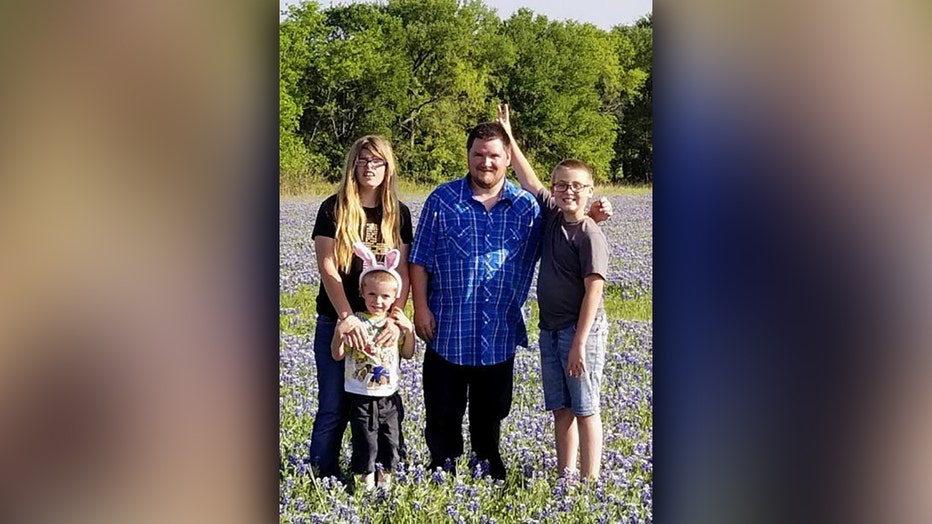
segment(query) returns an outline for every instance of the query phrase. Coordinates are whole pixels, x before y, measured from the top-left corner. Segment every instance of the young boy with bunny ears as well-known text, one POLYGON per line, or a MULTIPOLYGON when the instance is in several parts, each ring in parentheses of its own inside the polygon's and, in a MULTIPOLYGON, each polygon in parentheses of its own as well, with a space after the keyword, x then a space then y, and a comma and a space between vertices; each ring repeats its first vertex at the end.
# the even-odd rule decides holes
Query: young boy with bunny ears
POLYGON ((402 290, 402 278, 396 270, 400 261, 400 251, 392 250, 386 254, 384 264, 378 264, 375 255, 360 241, 353 245, 354 251, 364 262, 359 282, 361 294, 365 302, 367 313, 354 313, 365 326, 368 341, 362 350, 345 344, 344 336, 349 332, 340 323, 335 332, 331 344, 333 358, 338 361, 346 359, 344 379, 345 399, 349 413, 352 446, 351 471, 356 477, 358 486, 371 490, 377 484, 390 485, 390 473, 402 459, 404 451, 401 425, 404 415, 403 406, 399 393, 399 356, 408 359, 413 357, 415 342, 412 323, 401 309, 392 307, 402 290), (376 347, 374 342, 390 316, 401 331, 397 346, 376 347), (376 474, 376 463, 380 463, 383 469, 376 474))

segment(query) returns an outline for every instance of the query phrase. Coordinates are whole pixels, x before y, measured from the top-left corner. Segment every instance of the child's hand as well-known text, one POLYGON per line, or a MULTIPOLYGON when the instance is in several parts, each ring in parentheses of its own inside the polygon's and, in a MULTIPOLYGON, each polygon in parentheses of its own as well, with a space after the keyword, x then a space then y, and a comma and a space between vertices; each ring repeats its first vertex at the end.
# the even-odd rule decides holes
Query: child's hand
POLYGON ((381 348, 388 347, 392 347, 397 344, 401 334, 400 326, 397 323, 392 317, 389 317, 385 323, 384 328, 378 333, 373 341, 373 346, 381 348))
POLYGON ((359 349, 365 348, 367 341, 367 337, 364 324, 354 315, 350 315, 338 323, 337 329, 340 334, 342 339, 346 345, 359 349))
POLYGON ((567 373, 572 377, 578 378, 583 376, 586 370, 582 348, 584 344, 581 344, 574 341, 572 345, 568 356, 567 373))
POLYGON ((497 109, 498 115, 497 121, 503 126, 509 137, 512 137, 512 132, 510 124, 509 109, 507 104, 500 104, 497 109))
POLYGON ((609 219, 612 215, 613 210, 610 201, 604 197, 600 197, 600 198, 593 200, 588 211, 589 216, 597 223, 603 222, 609 219))
POLYGON ((410 319, 407 318, 402 308, 394 307, 390 316, 394 319, 396 323, 404 332, 409 333, 413 331, 413 324, 410 319))

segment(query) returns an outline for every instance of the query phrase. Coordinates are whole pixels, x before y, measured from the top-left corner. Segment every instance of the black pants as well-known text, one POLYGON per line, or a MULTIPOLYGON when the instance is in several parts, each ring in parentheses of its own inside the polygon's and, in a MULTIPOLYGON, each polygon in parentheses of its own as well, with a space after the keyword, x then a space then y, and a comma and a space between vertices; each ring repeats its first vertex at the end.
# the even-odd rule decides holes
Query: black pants
POLYGON ((375 397, 346 393, 345 399, 348 406, 352 448, 351 463, 351 471, 355 474, 365 474, 374 472, 376 463, 380 463, 385 471, 390 473, 405 458, 404 441, 401 430, 404 413, 403 404, 397 392, 387 397, 375 397))
POLYGON ((423 384, 426 416, 425 437, 431 456, 430 470, 443 466, 447 458, 453 463, 463 452, 462 424, 468 400, 471 445, 477 459, 489 461, 489 474, 495 479, 505 479, 505 469, 499 449, 501 422, 509 413, 512 401, 514 357, 498 364, 483 366, 464 366, 448 362, 429 348, 425 354, 423 369, 423 384))

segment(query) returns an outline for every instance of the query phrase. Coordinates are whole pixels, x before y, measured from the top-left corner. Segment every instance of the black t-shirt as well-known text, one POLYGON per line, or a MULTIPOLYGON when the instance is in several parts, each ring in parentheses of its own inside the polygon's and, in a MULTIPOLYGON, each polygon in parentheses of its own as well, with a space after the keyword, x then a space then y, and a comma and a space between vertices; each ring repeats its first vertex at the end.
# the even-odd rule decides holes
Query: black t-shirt
MULTIPOLYGON (((380 204, 377 208, 363 208, 366 215, 366 223, 364 235, 362 240, 381 261, 388 249, 384 244, 379 229, 382 217, 382 209, 380 204)), ((366 311, 364 299, 359 294, 359 278, 362 272, 362 259, 354 255, 349 273, 340 272, 345 294, 354 313, 366 311)), ((335 238, 337 225, 335 215, 336 195, 332 195, 325 200, 319 208, 312 234, 312 239, 321 236, 329 238, 335 238)), ((411 244, 413 240, 413 231, 410 210, 405 204, 399 202, 400 218, 400 235, 402 244, 411 244)), ((317 298, 317 313, 332 319, 337 319, 337 313, 321 281, 317 298)))

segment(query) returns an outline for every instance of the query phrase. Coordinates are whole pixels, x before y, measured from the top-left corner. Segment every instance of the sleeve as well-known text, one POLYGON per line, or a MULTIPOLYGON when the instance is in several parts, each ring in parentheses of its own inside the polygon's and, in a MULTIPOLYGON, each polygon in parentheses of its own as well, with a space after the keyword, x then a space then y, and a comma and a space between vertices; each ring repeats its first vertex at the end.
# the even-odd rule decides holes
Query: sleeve
POLYGON ((318 236, 329 238, 335 238, 336 234, 336 227, 335 210, 336 196, 334 195, 325 200, 319 207, 311 237, 313 240, 318 236))
POLYGON ((579 251, 583 278, 591 274, 597 274, 607 281, 608 271, 609 253, 607 241, 603 233, 594 222, 591 222, 582 240, 579 251))
POLYGON ((560 212, 553 197, 551 192, 546 187, 542 187, 536 196, 537 202, 540 208, 540 213, 545 221, 557 212, 560 212))
MULTIPOLYGON (((533 247, 532 260, 533 260, 532 267, 539 260, 542 254, 542 250, 543 246, 542 239, 545 224, 544 211, 545 205, 536 200, 536 206, 531 206, 531 228, 529 236, 529 245, 533 247)), ((552 202, 554 200, 549 196, 549 192, 545 188, 541 190, 540 195, 547 195, 543 198, 552 202)), ((534 268, 531 269, 533 274, 534 268)))
POLYGON ((400 235, 402 244, 411 244, 413 240, 413 230, 411 214, 408 206, 402 203, 400 206, 400 215, 401 228, 400 235))
POLYGON ((433 271, 437 238, 438 207, 437 202, 436 193, 432 193, 427 199, 421 211, 418 223, 409 255, 409 263, 417 264, 423 266, 429 272, 433 271))

